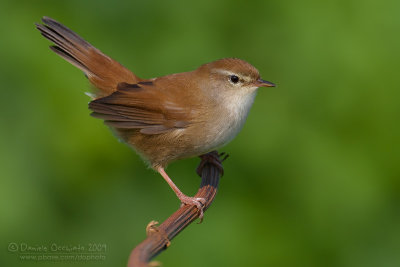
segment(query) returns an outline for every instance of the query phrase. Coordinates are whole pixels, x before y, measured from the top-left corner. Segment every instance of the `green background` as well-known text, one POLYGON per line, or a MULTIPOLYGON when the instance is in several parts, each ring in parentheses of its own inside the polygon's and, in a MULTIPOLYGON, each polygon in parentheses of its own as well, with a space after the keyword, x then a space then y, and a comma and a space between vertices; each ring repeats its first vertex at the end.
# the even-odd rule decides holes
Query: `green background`
MULTIPOLYGON (((91 118, 87 106, 89 98, 83 94, 90 87, 82 73, 49 50, 50 42, 41 37, 34 25, 44 15, 55 18, 74 30, 95 46, 142 77, 147 78, 195 69, 201 64, 225 57, 238 57, 248 61, 259 69, 263 79, 276 83, 278 88, 261 88, 244 128, 234 141, 224 148, 231 156, 224 164, 225 170, 215 202, 207 212, 203 223, 191 225, 173 241, 171 246, 157 258, 166 266, 380 266, 400 266, 400 105, 400 1, 353 0, 349 1, 214 1, 210 0, 194 1, 39 1, 2 1, 0 5, 0 241, 0 266, 125 266, 131 249, 145 238, 145 226, 152 220, 164 221, 179 205, 178 200, 159 175, 148 169, 131 149, 117 141, 101 121, 91 118), (10 243, 34 246, 106 244, 105 260, 98 261, 40 262, 21 260, 18 253, 7 251, 10 243)), ((172 164, 167 171, 186 194, 195 194, 200 181, 194 171, 199 159, 191 159, 172 164)))

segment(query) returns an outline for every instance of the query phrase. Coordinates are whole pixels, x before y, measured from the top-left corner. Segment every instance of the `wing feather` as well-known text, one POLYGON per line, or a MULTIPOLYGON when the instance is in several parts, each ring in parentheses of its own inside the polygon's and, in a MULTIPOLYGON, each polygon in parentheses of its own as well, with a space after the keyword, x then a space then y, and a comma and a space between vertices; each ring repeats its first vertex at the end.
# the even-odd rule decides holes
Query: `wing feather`
POLYGON ((107 125, 117 128, 124 129, 140 129, 140 133, 151 135, 165 133, 173 130, 186 128, 189 124, 188 119, 188 115, 191 111, 176 102, 176 97, 168 93, 168 90, 163 90, 150 81, 134 84, 122 83, 118 85, 117 91, 108 96, 94 100, 89 103, 89 108, 93 111, 92 116, 98 118, 103 119, 107 125))

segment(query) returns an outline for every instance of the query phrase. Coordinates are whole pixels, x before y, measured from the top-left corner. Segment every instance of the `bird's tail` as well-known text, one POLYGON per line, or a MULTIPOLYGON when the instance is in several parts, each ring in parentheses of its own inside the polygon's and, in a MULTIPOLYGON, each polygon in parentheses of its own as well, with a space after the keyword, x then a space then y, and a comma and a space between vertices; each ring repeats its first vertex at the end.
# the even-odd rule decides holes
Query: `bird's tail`
POLYGON ((36 24, 36 28, 40 31, 43 36, 54 43, 56 45, 50 47, 53 51, 76 67, 82 70, 93 85, 99 90, 97 97, 109 95, 117 89, 117 85, 122 82, 131 83, 138 83, 141 79, 117 62, 104 54, 71 30, 55 20, 44 16, 42 20, 44 24, 36 24))

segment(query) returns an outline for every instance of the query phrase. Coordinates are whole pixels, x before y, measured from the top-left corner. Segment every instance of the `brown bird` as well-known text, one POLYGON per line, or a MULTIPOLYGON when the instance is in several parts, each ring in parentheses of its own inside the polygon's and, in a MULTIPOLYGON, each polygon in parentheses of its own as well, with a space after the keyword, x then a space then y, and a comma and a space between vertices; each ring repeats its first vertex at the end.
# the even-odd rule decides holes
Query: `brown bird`
POLYGON ((273 83, 260 79, 259 71, 246 61, 234 58, 226 58, 202 65, 194 71, 179 73, 151 79, 141 79, 116 61, 107 56, 62 24, 48 17, 42 19, 44 25, 36 24, 37 28, 45 38, 53 42, 56 46, 50 46, 51 50, 84 72, 87 78, 98 89, 93 95, 94 100, 89 103, 89 108, 93 111, 92 116, 102 119, 115 131, 118 136, 135 150, 154 170, 158 171, 171 187, 183 204, 196 205, 202 218, 204 199, 189 197, 182 193, 165 172, 165 168, 171 161, 202 155, 221 147, 233 139, 242 128, 255 97, 258 87, 274 87, 273 83))

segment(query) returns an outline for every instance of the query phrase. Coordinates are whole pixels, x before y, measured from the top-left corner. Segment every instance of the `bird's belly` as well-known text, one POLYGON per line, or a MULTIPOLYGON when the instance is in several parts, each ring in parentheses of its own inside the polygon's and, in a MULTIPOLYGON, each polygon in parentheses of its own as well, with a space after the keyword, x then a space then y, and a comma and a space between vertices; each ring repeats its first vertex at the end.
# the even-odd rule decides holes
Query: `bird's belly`
POLYGON ((208 152, 219 148, 225 145, 231 141, 239 132, 243 126, 245 120, 235 121, 227 121, 222 122, 216 126, 210 127, 205 139, 204 146, 204 152, 208 152))
POLYGON ((164 166, 173 161, 180 159, 198 156, 217 149, 227 144, 239 133, 245 122, 255 94, 252 94, 241 103, 233 101, 234 105, 222 107, 206 120, 192 123, 186 128, 173 130, 173 131, 158 135, 149 135, 140 133, 137 129, 131 129, 125 130, 121 129, 117 129, 118 135, 130 145, 154 168, 157 166, 164 166))

